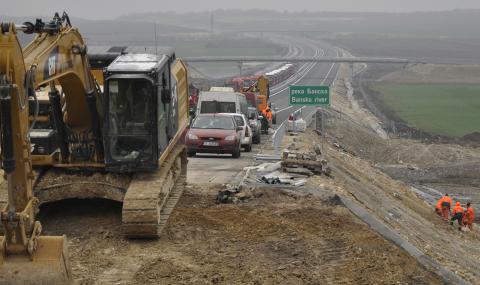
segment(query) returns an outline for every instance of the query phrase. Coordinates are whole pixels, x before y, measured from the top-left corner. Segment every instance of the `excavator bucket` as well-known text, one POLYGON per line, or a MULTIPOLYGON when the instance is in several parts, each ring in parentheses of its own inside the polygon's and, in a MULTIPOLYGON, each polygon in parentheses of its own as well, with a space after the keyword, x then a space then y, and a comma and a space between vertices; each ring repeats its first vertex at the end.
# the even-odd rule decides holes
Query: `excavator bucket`
POLYGON ((38 238, 38 247, 34 254, 32 260, 26 252, 24 255, 6 255, 4 248, 4 237, 0 236, 1 253, 0 258, 0 285, 13 284, 69 284, 73 283, 72 278, 70 265, 68 260, 67 249, 67 241, 65 236, 43 236, 38 238))

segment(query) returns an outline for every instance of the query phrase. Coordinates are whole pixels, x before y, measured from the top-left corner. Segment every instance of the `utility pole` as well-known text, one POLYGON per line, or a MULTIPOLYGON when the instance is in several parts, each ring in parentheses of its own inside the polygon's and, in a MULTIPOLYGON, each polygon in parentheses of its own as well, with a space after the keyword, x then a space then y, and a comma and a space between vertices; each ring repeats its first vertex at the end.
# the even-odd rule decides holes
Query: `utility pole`
POLYGON ((157 31, 157 22, 154 22, 154 26, 155 42, 155 55, 158 55, 158 46, 157 31))
POLYGON ((241 62, 238 62, 239 71, 239 75, 241 78, 242 74, 243 62, 239 61, 241 62))
POLYGON ((212 36, 214 32, 214 14, 212 11, 210 19, 210 32, 212 36))

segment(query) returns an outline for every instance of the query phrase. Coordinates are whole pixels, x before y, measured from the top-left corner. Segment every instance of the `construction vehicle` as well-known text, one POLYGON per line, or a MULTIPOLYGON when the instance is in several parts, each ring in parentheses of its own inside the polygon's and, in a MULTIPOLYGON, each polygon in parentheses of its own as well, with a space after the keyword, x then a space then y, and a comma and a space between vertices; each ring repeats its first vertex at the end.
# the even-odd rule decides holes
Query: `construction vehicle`
POLYGON ((262 75, 257 77, 257 80, 250 86, 243 89, 241 93, 247 94, 252 93, 256 95, 256 106, 259 112, 263 112, 261 111, 270 106, 272 113, 272 120, 269 124, 276 124, 276 110, 269 101, 270 101, 270 86, 268 77, 262 75))
POLYGON ((70 198, 102 198, 123 202, 122 217, 122 230, 126 237, 145 238, 158 237, 184 188, 186 177, 186 154, 184 136, 188 123, 188 87, 186 66, 171 51, 160 55, 144 54, 121 54, 106 67, 102 75, 104 86, 102 91, 90 68, 86 46, 78 30, 71 25, 67 14, 55 14, 53 20, 46 23, 40 20, 22 25, 0 23, 0 98, 2 166, 6 179, 0 186, 0 214, 4 236, 0 236, 0 284, 62 284, 72 282, 65 237, 42 236, 42 226, 34 218, 40 204, 70 198), (48 91, 48 110, 40 121, 41 102, 37 96, 38 90, 48 91), (36 34, 35 39, 22 50, 19 43, 17 32, 36 34), (39 124, 48 129, 38 129, 39 124))

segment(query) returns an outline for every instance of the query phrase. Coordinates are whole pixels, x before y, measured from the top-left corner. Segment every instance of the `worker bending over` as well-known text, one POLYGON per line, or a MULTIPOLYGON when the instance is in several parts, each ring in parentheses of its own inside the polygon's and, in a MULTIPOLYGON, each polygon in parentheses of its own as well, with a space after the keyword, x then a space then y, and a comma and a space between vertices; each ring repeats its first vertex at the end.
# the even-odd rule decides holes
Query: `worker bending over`
POLYGON ((442 217, 444 221, 448 221, 449 217, 449 213, 451 208, 452 203, 452 199, 450 198, 448 194, 446 194, 438 200, 435 211, 442 217))
POLYGON ((466 211, 464 212, 463 221, 463 225, 466 226, 471 230, 473 230, 474 212, 473 207, 472 209, 471 204, 472 203, 468 202, 466 211))
POLYGON ((464 209, 465 208, 461 207, 460 202, 456 202, 456 204, 454 208, 453 208, 451 221, 451 225, 453 225, 454 221, 457 220, 458 222, 458 228, 460 232, 463 225, 463 221, 462 223, 464 213, 464 209))

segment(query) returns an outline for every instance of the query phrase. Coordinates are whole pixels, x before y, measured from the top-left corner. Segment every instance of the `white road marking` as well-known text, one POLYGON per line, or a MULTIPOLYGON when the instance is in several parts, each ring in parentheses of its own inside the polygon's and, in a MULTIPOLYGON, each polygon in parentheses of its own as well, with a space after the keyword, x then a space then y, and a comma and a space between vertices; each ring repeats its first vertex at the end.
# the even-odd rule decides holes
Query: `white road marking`
POLYGON ((278 110, 277 113, 279 113, 289 109, 293 108, 293 106, 288 106, 288 107, 278 110))

